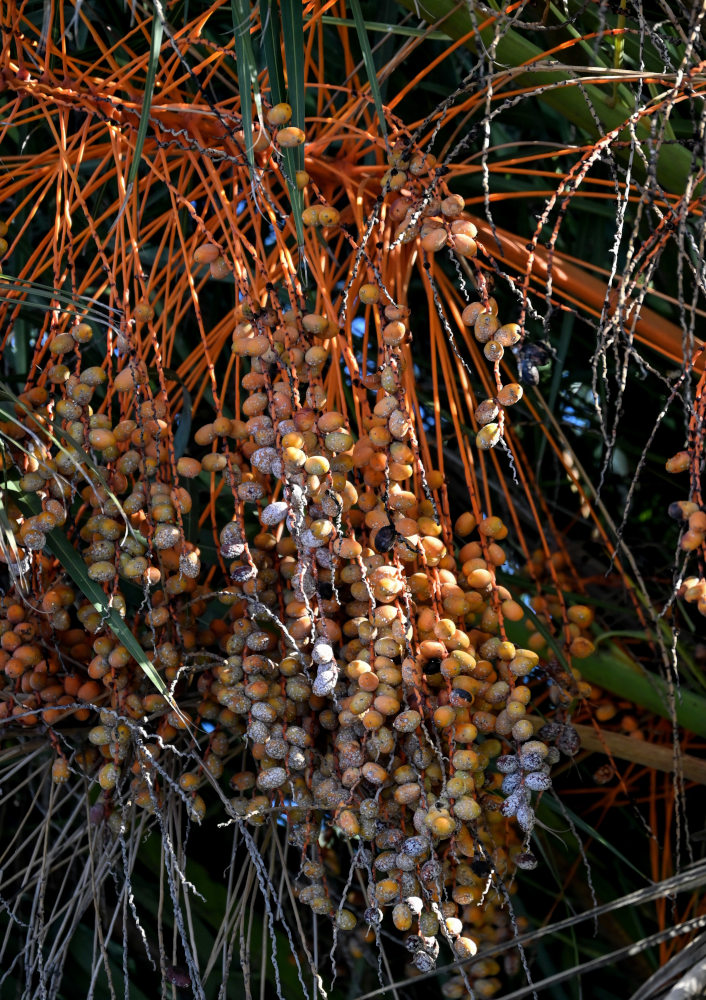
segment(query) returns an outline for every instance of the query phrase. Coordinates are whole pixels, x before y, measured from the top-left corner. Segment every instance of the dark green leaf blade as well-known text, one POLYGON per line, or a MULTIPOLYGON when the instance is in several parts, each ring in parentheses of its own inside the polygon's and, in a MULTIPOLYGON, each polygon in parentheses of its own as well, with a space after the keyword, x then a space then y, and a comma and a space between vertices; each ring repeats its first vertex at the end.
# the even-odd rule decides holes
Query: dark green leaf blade
MULTIPOLYGON (((305 131, 305 87, 304 64, 305 41, 303 25, 302 4, 297 0, 286 0, 280 6, 287 74, 287 89, 288 101, 292 108, 292 124, 305 131)), ((296 172, 304 168, 304 150, 302 146, 294 149, 289 148, 282 151, 286 178, 290 196, 298 244, 301 248, 304 242, 303 225, 302 221, 303 201, 302 195, 296 184, 296 172)), ((272 39, 273 54, 278 48, 277 39, 272 39)))
POLYGON ((252 56, 252 49, 250 41, 250 8, 247 0, 231 0, 238 82, 240 98, 240 106, 246 155, 252 176, 255 167, 253 141, 253 124, 251 100, 254 93, 258 94, 257 73, 252 56))
POLYGON ((279 5, 268 0, 262 0, 260 5, 262 26, 261 31, 261 44, 264 50, 265 62, 267 68, 270 90, 270 98, 272 106, 285 101, 285 88, 283 67, 281 55, 281 21, 279 11, 279 5))
POLYGON ((364 20, 359 0, 349 0, 354 19, 358 38, 361 49, 370 88, 377 112, 380 131, 387 145, 387 129, 382 100, 377 78, 377 74, 364 20))
POLYGON ((137 176, 141 160, 143 147, 149 125, 151 106, 163 34, 163 21, 157 8, 152 21, 152 27, 149 58, 146 75, 142 109, 139 122, 133 158, 128 175, 127 186, 129 191, 137 176))
MULTIPOLYGON (((302 4, 299 0, 284 0, 281 6, 282 25, 286 63, 289 104, 292 108, 292 124, 300 129, 305 130, 305 68, 304 64, 305 42, 303 25, 302 4)), ((303 148, 294 149, 296 169, 303 169, 304 155, 303 148)))

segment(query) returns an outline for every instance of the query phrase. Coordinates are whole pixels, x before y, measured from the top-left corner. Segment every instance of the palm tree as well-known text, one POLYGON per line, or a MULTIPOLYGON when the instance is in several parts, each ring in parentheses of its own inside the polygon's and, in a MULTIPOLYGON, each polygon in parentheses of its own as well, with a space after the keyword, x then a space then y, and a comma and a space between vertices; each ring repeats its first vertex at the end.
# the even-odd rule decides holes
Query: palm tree
POLYGON ((702 13, 697 6, 540 4, 360 3, 45 5, 16 1, 3 9, 0 329, 3 338, 1 539, 5 576, 1 626, 3 988, 18 996, 249 995, 412 996, 435 982, 445 996, 529 996, 537 979, 555 996, 613 965, 604 996, 659 995, 699 959, 698 945, 667 961, 702 926, 693 799, 703 781, 703 655, 696 621, 706 609, 704 576, 702 267, 702 13), (587 946, 574 927, 593 917, 599 934, 587 946), (629 906, 628 933, 612 914, 629 906), (669 472, 690 482, 675 494, 669 472), (685 892, 669 909, 663 894, 685 892))

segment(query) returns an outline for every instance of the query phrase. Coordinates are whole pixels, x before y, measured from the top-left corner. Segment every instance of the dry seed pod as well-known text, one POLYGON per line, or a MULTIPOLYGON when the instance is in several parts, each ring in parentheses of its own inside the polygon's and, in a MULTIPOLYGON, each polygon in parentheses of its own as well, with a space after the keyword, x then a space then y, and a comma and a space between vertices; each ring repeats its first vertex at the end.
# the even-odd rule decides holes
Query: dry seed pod
POLYGON ((302 324, 308 332, 318 336, 325 334, 329 327, 329 321, 325 316, 313 313, 309 313, 302 316, 302 324))
POLYGON ((411 158, 409 166, 409 172, 416 176, 422 175, 431 171, 437 162, 437 158, 430 153, 416 154, 411 158))
POLYGON ((499 322, 496 315, 488 311, 483 310, 478 313, 474 323, 474 335, 476 340, 480 343, 485 344, 493 338, 499 326, 499 322))
POLYGON ((214 244, 201 244, 194 252, 193 259, 198 264, 209 264, 217 260, 220 255, 220 249, 214 244))
POLYGON ((689 529, 693 531, 702 533, 706 532, 706 512, 699 510, 691 514, 688 521, 689 529))
POLYGON ((49 350, 54 355, 59 355, 73 350, 75 346, 75 342, 71 334, 57 334, 49 343, 49 350))
POLYGON ((669 516, 678 521, 687 520, 694 513, 699 510, 698 505, 691 501, 678 501, 669 505, 668 512, 669 516))
POLYGON ((230 264, 226 258, 221 255, 209 264, 209 270, 211 277, 217 280, 222 280, 230 274, 232 269, 230 264))
POLYGON ((390 169, 383 174, 381 181, 382 189, 393 191, 399 190, 404 187, 407 179, 406 174, 401 170, 390 169))
POLYGON ((319 224, 319 206, 311 206, 306 208, 302 212, 302 222, 308 226, 315 226, 319 224))
POLYGON ((502 325, 495 333, 495 339, 505 348, 511 347, 518 343, 521 338, 521 328, 516 322, 502 325))
POLYGON ((487 360, 493 363, 499 362, 502 358, 504 354, 504 349, 500 343, 493 338, 484 345, 484 354, 487 360))
POLYGON ((498 424, 491 422, 482 427, 476 436, 476 444, 482 450, 487 450, 491 449, 497 445, 501 436, 498 424))
POLYGON ((306 136, 303 130, 296 127, 290 126, 280 129, 276 134, 275 139, 278 145, 283 148, 292 148, 302 145, 305 141, 306 136))
POLYGON ((340 218, 340 214, 338 210, 331 206, 325 206, 320 208, 318 218, 319 225, 326 227, 338 225, 340 218))
MULTIPOLYGON (((495 400, 487 399, 479 404, 475 411, 475 419, 481 425, 485 425, 497 420, 499 410, 495 400)), ((469 534, 471 531, 466 531, 462 534, 469 534)))
POLYGON ((143 362, 139 361, 135 363, 131 362, 116 375, 113 382, 114 388, 119 391, 133 392, 136 387, 148 384, 148 376, 146 367, 143 362))
POLYGON ((434 253, 442 249, 446 244, 449 238, 446 229, 442 227, 431 228, 421 236, 421 243, 424 250, 429 253, 434 253))
POLYGON ((690 468, 690 454, 686 451, 682 451, 669 458, 665 464, 665 468, 667 472, 674 474, 686 471, 690 468))
POLYGON ((499 403, 504 406, 510 406, 520 401, 523 395, 524 391, 522 386, 516 383, 507 383, 499 392, 496 398, 499 403))
POLYGON ((155 311, 147 299, 141 299, 135 306, 133 312, 133 316, 138 323, 146 323, 152 320, 155 311))
POLYGON ((275 126, 280 126, 287 125, 292 116, 292 109, 290 105, 284 102, 275 105, 266 112, 266 117, 269 124, 275 126))
POLYGON ((194 478, 201 472, 201 463, 196 459, 185 456, 181 456, 177 462, 177 473, 184 478, 194 478))
POLYGON ((67 782, 70 775, 68 763, 64 758, 58 757, 53 761, 51 775, 52 773, 52 781, 56 784, 63 784, 67 782))
POLYGON ((474 239, 477 235, 477 228, 470 220, 460 219, 455 219, 451 225, 451 233, 455 235, 463 234, 474 239))
POLYGON ((98 773, 98 781, 101 787, 105 791, 111 791, 115 786, 120 776, 120 770, 114 762, 108 762, 101 767, 98 773))
POLYGON ((444 216, 448 218, 455 218, 459 216, 464 209, 465 205, 464 199, 459 194, 452 194, 442 200, 441 205, 441 210, 444 216))
POLYGON ((471 258, 477 255, 477 245, 474 239, 470 236, 464 233, 460 233, 449 238, 449 244, 452 250, 460 256, 467 258, 471 258))
POLYGON ((377 285, 369 283, 366 283, 360 287, 359 292, 360 301, 365 304, 374 304, 380 301, 380 291, 377 285))
POLYGON ((274 790, 284 785, 287 779, 287 773, 285 769, 280 767, 273 767, 265 771, 261 771, 257 778, 257 786, 262 790, 274 790))

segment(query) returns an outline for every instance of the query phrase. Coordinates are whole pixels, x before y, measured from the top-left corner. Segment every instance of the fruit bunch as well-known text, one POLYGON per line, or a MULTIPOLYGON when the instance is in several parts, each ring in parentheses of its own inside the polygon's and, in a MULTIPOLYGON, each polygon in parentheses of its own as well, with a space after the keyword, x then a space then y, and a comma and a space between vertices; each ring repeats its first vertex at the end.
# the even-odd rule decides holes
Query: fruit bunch
MULTIPOLYGON (((550 770, 560 751, 536 733, 530 680, 546 651, 544 637, 525 621, 526 608, 500 580, 509 528, 472 494, 470 508, 455 512, 444 475, 433 468, 413 384, 415 321, 402 293, 358 246, 339 314, 326 292, 313 311, 290 268, 243 283, 230 334, 234 387, 214 375, 216 416, 196 428, 184 453, 175 454, 174 402, 160 358, 150 370, 139 347, 149 335, 154 309, 142 298, 99 365, 83 364, 95 332, 84 316, 60 320, 45 344, 49 360, 15 400, 14 418, 2 422, 5 473, 15 477, 20 493, 8 503, 12 587, 2 602, 2 719, 48 735, 68 717, 85 725, 85 743, 56 757, 52 778, 61 785, 75 761, 99 784, 105 815, 112 816, 114 796, 154 813, 171 793, 185 798, 191 820, 201 821, 207 812, 206 781, 230 789, 226 807, 234 821, 254 828, 284 817, 289 840, 302 854, 298 899, 345 931, 389 920, 404 938, 414 970, 432 970, 444 938, 458 960, 473 957, 479 943, 509 933, 503 915, 515 870, 537 865, 530 848, 536 798, 551 787, 550 770), (367 891, 360 905, 326 875, 317 846, 322 821, 338 841, 349 840, 367 891), (205 482, 219 503, 210 511, 218 547, 208 561, 187 530, 195 482, 205 482), (189 744, 201 738, 199 763, 170 786, 159 766, 169 743, 189 744), (52 539, 60 534, 69 542, 101 598, 92 600, 52 539), (346 302, 362 306, 366 346, 361 354, 352 336, 346 302), (122 616, 139 646, 137 658, 110 625, 108 613, 122 616), (509 638, 514 625, 528 635, 526 647, 509 638), (351 391, 341 392, 342 362, 351 391)), ((475 406, 476 444, 482 453, 501 442, 508 409, 523 397, 520 383, 502 380, 502 356, 524 336, 518 324, 501 322, 476 257, 483 253, 474 225, 429 154, 393 152, 372 223, 382 245, 425 254, 448 252, 471 264, 481 296, 463 309, 458 333, 469 329, 494 373, 495 393, 475 406)), ((584 606, 557 610, 538 597, 533 612, 565 617, 567 656, 589 656, 591 613, 584 606)), ((459 996, 473 983, 477 995, 490 996, 499 986, 497 962, 485 961, 445 986, 447 996, 459 996)), ((213 239, 193 247, 194 274, 207 265, 212 279, 238 269, 213 239)), ((302 214, 305 225, 339 233, 340 212, 318 195, 302 214)), ((575 669, 551 688, 562 707, 585 692, 575 669)), ((273 108, 267 117, 283 147, 287 109, 273 108)))
MULTIPOLYGON (((666 471, 673 474, 689 471, 691 475, 691 487, 689 499, 670 503, 668 514, 683 527, 679 541, 680 551, 696 556, 698 574, 681 577, 678 593, 688 604, 695 604, 699 613, 706 616, 706 579, 704 573, 704 560, 706 556, 706 518, 700 485, 700 471, 703 451, 701 434, 695 433, 689 449, 678 453, 670 458, 666 464, 666 471)), ((694 426, 699 427, 702 421, 694 419, 694 426)), ((698 408, 702 407, 701 400, 703 395, 699 394, 698 408)))

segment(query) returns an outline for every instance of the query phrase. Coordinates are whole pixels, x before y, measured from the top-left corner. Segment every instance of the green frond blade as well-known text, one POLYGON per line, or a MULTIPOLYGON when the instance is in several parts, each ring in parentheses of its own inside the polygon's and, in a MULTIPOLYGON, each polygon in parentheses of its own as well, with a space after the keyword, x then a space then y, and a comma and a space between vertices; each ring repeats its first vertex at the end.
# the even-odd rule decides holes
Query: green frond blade
MULTIPOLYGON (((286 0, 280 5, 286 64, 288 99, 292 109, 292 125, 305 130, 305 99, 306 95, 305 80, 305 42, 302 11, 302 4, 297 0, 286 0)), ((303 169, 304 152, 301 147, 294 151, 295 155, 296 169, 303 169)))
POLYGON ((127 180, 128 192, 137 177, 142 156, 142 152, 149 125, 151 106, 164 28, 159 8, 156 8, 152 21, 150 49, 145 81, 145 86, 142 107, 133 156, 127 180))
MULTIPOLYGON (((305 131, 305 87, 304 64, 305 42, 303 26, 302 5, 298 0, 286 0, 280 6, 287 75, 287 87, 288 101, 292 108, 292 124, 305 131)), ((298 245, 303 247, 304 235, 302 219, 303 199, 296 183, 296 171, 304 169, 304 148, 282 150, 298 245)))
POLYGON ((282 33, 279 5, 268 0, 262 0, 260 5, 261 17, 261 44, 264 51, 265 63, 267 68, 270 90, 270 97, 272 106, 285 101, 285 85, 282 58, 280 48, 282 33))
POLYGON ((261 109, 261 99, 250 37, 250 6, 247 0, 231 0, 231 4, 240 102, 240 107, 243 129, 245 150, 251 174, 255 168, 253 141, 252 99, 254 99, 257 107, 261 109))
POLYGON ((359 0, 349 0, 354 19, 358 38, 362 53, 371 93, 374 101, 378 117, 379 129, 387 144, 387 129, 382 100, 375 65, 359 0))

